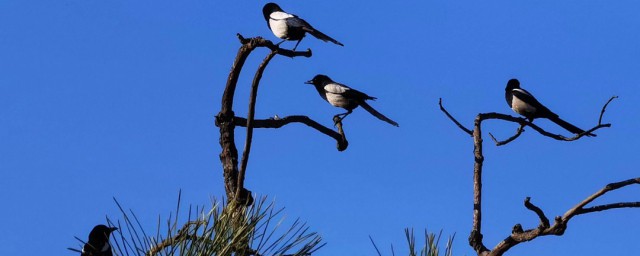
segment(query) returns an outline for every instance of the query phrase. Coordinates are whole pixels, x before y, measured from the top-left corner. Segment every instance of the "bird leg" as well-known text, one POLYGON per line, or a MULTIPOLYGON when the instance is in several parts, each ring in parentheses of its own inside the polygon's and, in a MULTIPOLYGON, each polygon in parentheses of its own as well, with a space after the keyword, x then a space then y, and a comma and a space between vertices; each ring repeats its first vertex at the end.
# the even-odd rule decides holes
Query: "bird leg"
POLYGON ((303 39, 298 40, 298 41, 292 50, 293 51, 295 51, 297 47, 301 41, 303 39))
POLYGON ((286 41, 286 40, 287 39, 283 40, 276 44, 275 45, 279 47, 280 45, 281 44, 286 41))
POLYGON ((334 116, 334 126, 336 126, 338 122, 342 122, 343 119, 347 116, 352 113, 352 110, 347 110, 349 111, 341 114, 339 114, 334 116))

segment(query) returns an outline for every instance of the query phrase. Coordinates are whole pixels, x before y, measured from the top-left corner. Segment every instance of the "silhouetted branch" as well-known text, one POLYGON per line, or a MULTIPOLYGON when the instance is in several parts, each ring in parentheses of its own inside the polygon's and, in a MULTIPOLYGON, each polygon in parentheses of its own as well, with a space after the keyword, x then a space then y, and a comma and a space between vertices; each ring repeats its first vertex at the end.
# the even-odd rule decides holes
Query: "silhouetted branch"
POLYGON ((600 116, 598 121, 598 125, 602 124, 602 118, 606 110, 606 108, 609 104, 611 102, 615 99, 619 97, 617 96, 612 96, 606 103, 603 107, 601 111, 600 116))
POLYGON ((549 227, 549 222, 546 218, 543 211, 529 203, 529 197, 525 201, 525 206, 536 213, 541 220, 540 226, 536 229, 532 229, 520 232, 513 233, 497 245, 488 255, 493 256, 503 255, 508 250, 519 243, 532 240, 540 236, 555 235, 559 236, 565 233, 569 220, 575 216, 588 213, 621 208, 640 208, 640 202, 625 202, 615 203, 584 208, 584 206, 608 192, 633 184, 640 184, 640 177, 636 178, 609 184, 602 189, 593 194, 569 210, 562 216, 556 217, 553 225, 549 227))
MULTIPOLYGON (((285 125, 292 123, 302 123, 315 129, 318 131, 335 139, 337 143, 337 147, 340 152, 346 149, 348 145, 348 142, 344 133, 341 122, 336 122, 336 127, 338 128, 338 132, 324 126, 306 116, 297 115, 280 118, 268 119, 262 119, 254 120, 254 128, 279 128, 285 125)), ((241 117, 237 117, 233 120, 235 125, 243 127, 247 126, 247 119, 241 117)))
MULTIPOLYGON (((498 141, 491 133, 490 135, 493 141, 499 146, 505 145, 519 137, 524 130, 524 126, 528 126, 544 136, 563 141, 574 141, 601 128, 611 127, 611 124, 603 124, 601 123, 603 115, 608 105, 613 99, 617 98, 617 96, 612 96, 602 108, 599 119, 598 124, 592 128, 580 134, 575 135, 574 137, 566 137, 562 135, 551 133, 545 130, 524 118, 512 116, 494 112, 477 114, 482 120, 496 119, 518 123, 520 125, 515 134, 509 138, 503 141, 498 141)), ((448 112, 442 105, 442 101, 441 98, 439 104, 441 110, 461 129, 467 133, 472 135, 472 132, 461 124, 452 116, 448 112)))
POLYGON ((521 123, 516 132, 513 136, 503 141, 498 141, 490 132, 489 134, 492 139, 496 144, 496 146, 499 146, 504 145, 514 140, 520 136, 524 131, 524 127, 527 124, 521 123))
POLYGON ((253 122, 255 114, 255 108, 259 83, 263 73, 266 67, 270 61, 275 55, 277 51, 272 50, 265 58, 258 68, 254 77, 252 84, 249 102, 249 106, 247 122, 247 132, 244 150, 242 156, 238 176, 238 182, 236 190, 236 194, 240 196, 241 191, 244 187, 244 182, 246 170, 247 165, 250 152, 253 132, 253 122))
POLYGON ((541 222, 539 227, 544 228, 548 228, 550 225, 549 219, 546 217, 544 213, 541 209, 530 202, 530 197, 527 197, 525 200, 524 204, 526 208, 532 211, 537 214, 541 222))
POLYGON ((275 51, 277 54, 289 57, 297 57, 301 56, 306 57, 311 57, 313 52, 309 49, 306 51, 294 51, 286 49, 281 48, 269 40, 264 39, 261 37, 245 38, 240 34, 238 32, 237 36, 243 45, 247 44, 251 44, 256 45, 253 47, 268 47, 271 51, 275 51))
POLYGON ((473 132, 467 128, 465 127, 459 122, 443 107, 442 102, 442 98, 439 98, 439 102, 440 110, 444 112, 446 116, 450 118, 458 127, 471 136, 472 136, 473 132))
POLYGON ((581 209, 576 212, 576 215, 579 215, 594 212, 620 208, 640 208, 640 202, 626 202, 622 203, 615 203, 603 205, 600 205, 581 209))

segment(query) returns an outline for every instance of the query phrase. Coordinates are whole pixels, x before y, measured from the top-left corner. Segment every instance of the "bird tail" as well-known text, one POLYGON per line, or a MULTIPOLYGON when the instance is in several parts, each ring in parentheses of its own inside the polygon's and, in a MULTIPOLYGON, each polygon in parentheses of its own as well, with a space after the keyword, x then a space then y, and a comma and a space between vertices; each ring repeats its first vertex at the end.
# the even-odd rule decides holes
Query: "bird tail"
MULTIPOLYGON (((553 117, 549 117, 548 119, 557 124, 568 131, 575 134, 581 134, 585 132, 585 131, 561 119, 557 116, 551 116, 553 117)), ((589 133, 585 136, 595 137, 596 135, 592 133, 589 133)))
POLYGON ((364 101, 361 101, 359 105, 364 109, 370 113, 374 116, 381 120, 386 122, 394 126, 399 127, 399 124, 380 113, 374 109, 368 104, 364 101))
POLYGON ((313 28, 306 28, 305 26, 305 30, 312 35, 317 38, 324 41, 325 42, 329 41, 335 44, 342 46, 344 46, 343 44, 325 34, 313 28))

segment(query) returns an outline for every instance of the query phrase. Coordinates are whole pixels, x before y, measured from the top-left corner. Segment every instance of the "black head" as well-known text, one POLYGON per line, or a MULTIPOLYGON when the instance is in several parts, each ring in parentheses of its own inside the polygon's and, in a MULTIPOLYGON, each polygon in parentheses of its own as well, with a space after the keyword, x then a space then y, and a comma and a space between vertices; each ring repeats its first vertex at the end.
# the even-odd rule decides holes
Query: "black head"
POLYGON ((283 10, 276 4, 271 2, 266 4, 265 4, 263 8, 263 14, 265 18, 265 20, 268 20, 271 13, 278 11, 283 12, 283 10))
POLYGON ((119 228, 113 227, 108 227, 104 225, 96 225, 92 230, 89 235, 89 241, 105 240, 108 241, 110 234, 114 231, 118 229, 119 228))
POLYGON ((311 84, 319 86, 322 86, 328 83, 333 82, 328 76, 321 74, 317 74, 313 79, 306 82, 304 83, 307 84, 311 84))
POLYGON ((520 84, 518 80, 516 79, 510 79, 508 82, 506 87, 505 90, 510 91, 513 89, 518 88, 520 88, 520 84))

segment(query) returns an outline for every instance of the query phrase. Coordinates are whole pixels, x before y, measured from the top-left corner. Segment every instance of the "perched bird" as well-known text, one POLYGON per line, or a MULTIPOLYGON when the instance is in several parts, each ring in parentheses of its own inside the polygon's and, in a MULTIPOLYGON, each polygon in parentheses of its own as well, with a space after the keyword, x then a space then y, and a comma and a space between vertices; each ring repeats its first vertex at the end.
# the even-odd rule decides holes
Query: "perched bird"
POLYGON ((379 119, 397 127, 400 126, 396 122, 383 115, 371 107, 365 100, 373 100, 377 99, 343 84, 335 82, 326 75, 318 74, 311 80, 304 83, 314 85, 320 96, 332 105, 336 107, 340 107, 346 109, 348 112, 342 114, 336 115, 341 120, 351 113, 356 108, 360 106, 367 111, 379 119))
POLYGON ((82 249, 81 256, 112 256, 112 250, 109 241, 110 234, 118 228, 114 227, 108 227, 104 225, 96 225, 92 230, 89 235, 88 243, 87 241, 82 249))
MULTIPOLYGON (((520 82, 516 79, 509 80, 505 89, 505 98, 510 108, 517 113, 527 118, 531 122, 536 118, 546 118, 562 127, 568 131, 575 134, 583 134, 585 131, 559 118, 559 116, 540 103, 533 95, 524 89, 520 88, 520 82)), ((596 136, 596 135, 588 132, 587 136, 596 136)))
POLYGON ((267 3, 263 8, 263 14, 269 28, 271 29, 275 36, 284 40, 278 43, 278 45, 287 40, 292 41, 298 41, 293 49, 294 51, 300 42, 304 38, 305 33, 309 33, 315 37, 326 42, 329 41, 341 46, 345 46, 343 44, 321 32, 312 27, 309 23, 295 15, 284 12, 276 3, 267 3))

